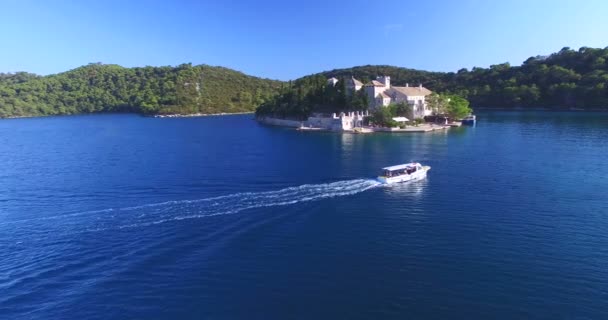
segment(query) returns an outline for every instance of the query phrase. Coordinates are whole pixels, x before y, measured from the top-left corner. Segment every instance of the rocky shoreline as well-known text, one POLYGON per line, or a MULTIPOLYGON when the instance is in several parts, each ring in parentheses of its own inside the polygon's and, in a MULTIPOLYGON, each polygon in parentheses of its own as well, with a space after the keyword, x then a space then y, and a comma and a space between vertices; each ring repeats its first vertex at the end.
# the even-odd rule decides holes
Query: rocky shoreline
POLYGON ((193 117, 197 117, 214 116, 235 115, 248 114, 252 114, 255 112, 251 111, 250 112, 246 112, 224 113, 220 113, 206 114, 202 113, 188 114, 162 114, 152 115, 152 117, 157 118, 174 118, 193 117))
POLYGON ((452 127, 457 127, 462 126, 460 122, 444 125, 430 123, 426 123, 418 125, 410 125, 404 128, 394 127, 395 128, 385 127, 373 127, 365 126, 346 129, 331 128, 315 126, 307 123, 307 121, 293 120, 268 117, 257 117, 256 120, 260 123, 267 125, 282 127, 286 127, 305 132, 317 132, 321 131, 328 132, 365 134, 370 133, 403 133, 407 132, 411 133, 420 132, 429 132, 441 130, 446 130, 452 127))
MULTIPOLYGON (((248 112, 223 113, 205 114, 201 113, 191 114, 164 114, 144 115, 137 113, 114 113, 117 114, 133 114, 146 117, 163 118, 172 118, 195 117, 216 116, 237 115, 248 114, 252 114, 255 112, 252 111, 248 112)), ((36 118, 50 117, 73 116, 82 116, 95 115, 114 114, 112 113, 82 113, 80 114, 68 114, 46 115, 36 115, 14 116, 0 117, 0 120, 9 119, 36 118)))

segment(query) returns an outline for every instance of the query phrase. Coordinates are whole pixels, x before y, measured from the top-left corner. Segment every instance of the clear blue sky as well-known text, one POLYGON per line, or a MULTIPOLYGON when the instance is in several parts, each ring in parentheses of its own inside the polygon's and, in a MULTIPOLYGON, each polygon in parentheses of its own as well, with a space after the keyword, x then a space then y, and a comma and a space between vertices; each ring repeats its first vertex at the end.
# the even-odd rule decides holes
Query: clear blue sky
POLYGON ((454 1, 400 0, 368 1, 286 1, 282 0, 238 1, 152 1, 106 0, 102 1, 18 0, 0 0, 0 72, 26 71, 41 74, 59 73, 92 62, 111 63, 129 67, 151 65, 155 66, 185 63, 219 65, 236 69, 252 75, 286 80, 325 70, 369 64, 386 64, 435 71, 455 71, 460 68, 483 67, 504 62, 518 65, 531 56, 555 52, 566 46, 577 49, 582 46, 608 47, 608 0, 567 1, 556 0, 454 1))

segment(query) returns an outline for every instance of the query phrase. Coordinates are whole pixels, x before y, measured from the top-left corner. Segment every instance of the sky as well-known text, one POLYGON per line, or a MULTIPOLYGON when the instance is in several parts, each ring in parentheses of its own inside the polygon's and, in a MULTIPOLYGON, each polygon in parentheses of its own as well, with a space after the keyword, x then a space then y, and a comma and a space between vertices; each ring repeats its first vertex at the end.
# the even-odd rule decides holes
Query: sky
POLYGON ((184 63, 219 65, 262 77, 283 80, 295 79, 308 74, 339 68, 371 64, 391 65, 433 71, 456 71, 462 68, 483 67, 506 62, 519 65, 530 56, 550 54, 566 47, 577 49, 582 46, 603 48, 608 46, 608 0, 512 0, 508 1, 482 0, 437 1, 427 0, 339 1, 287 1, 270 0, 248 1, 216 0, 210 1, 68 0, 0 0, 0 72, 25 71, 44 75, 62 72, 90 63, 99 62, 129 67, 178 65, 184 63))

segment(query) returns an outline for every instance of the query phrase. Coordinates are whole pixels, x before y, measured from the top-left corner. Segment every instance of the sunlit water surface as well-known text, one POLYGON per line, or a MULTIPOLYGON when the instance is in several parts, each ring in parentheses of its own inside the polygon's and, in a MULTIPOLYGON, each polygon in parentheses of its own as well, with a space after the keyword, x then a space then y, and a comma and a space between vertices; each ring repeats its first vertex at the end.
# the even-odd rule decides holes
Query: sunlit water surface
POLYGON ((607 319, 608 311, 608 113, 581 113, 479 112, 477 126, 424 134, 390 134, 362 135, 300 132, 257 124, 250 115, 175 119, 146 118, 132 115, 106 115, 0 120, 0 319, 419 319, 516 318, 607 319), (386 187, 371 180, 380 167, 414 160, 433 167, 425 181, 386 187))

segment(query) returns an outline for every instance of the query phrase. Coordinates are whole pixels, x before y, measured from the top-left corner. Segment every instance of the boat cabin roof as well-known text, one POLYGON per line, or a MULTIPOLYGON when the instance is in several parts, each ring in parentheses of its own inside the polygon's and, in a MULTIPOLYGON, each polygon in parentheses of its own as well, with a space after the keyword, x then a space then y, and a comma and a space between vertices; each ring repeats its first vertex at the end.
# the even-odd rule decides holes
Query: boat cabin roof
POLYGON ((382 168, 382 170, 386 170, 390 171, 401 170, 403 169, 416 167, 416 166, 420 164, 416 163, 407 163, 409 164, 404 164, 391 166, 382 168))

